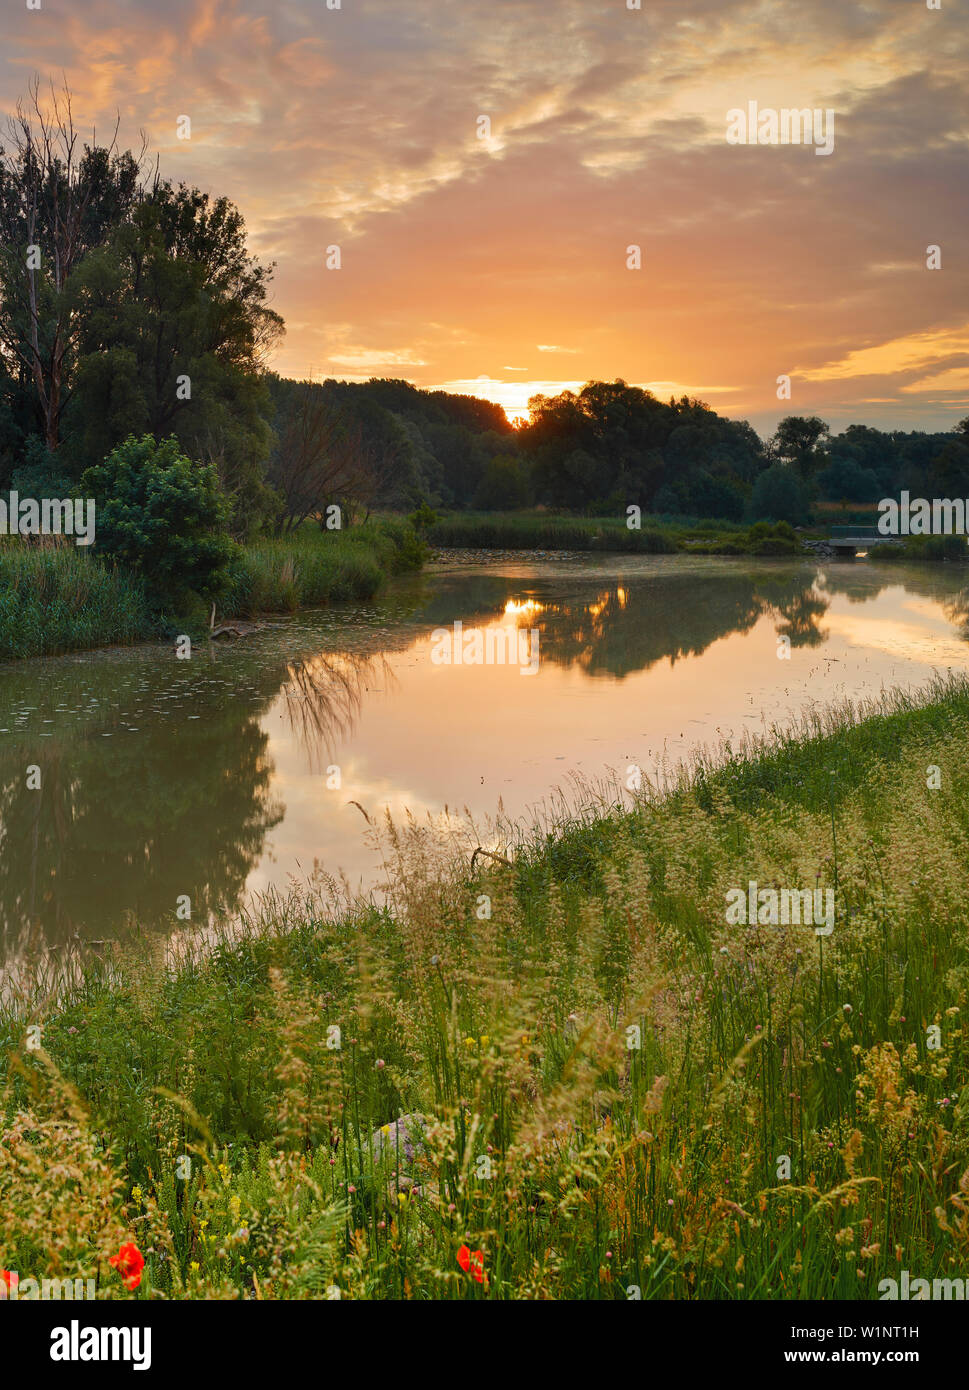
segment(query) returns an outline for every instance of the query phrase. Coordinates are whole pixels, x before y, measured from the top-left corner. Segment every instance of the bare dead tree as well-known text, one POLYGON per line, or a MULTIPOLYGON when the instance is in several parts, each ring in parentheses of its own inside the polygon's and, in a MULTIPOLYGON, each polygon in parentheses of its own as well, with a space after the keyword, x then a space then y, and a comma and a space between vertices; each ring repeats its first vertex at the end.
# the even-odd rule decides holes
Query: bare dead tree
POLYGON ((339 502, 356 491, 359 466, 355 450, 341 415, 320 387, 307 380, 296 384, 282 418, 269 468, 269 479, 282 495, 284 506, 283 531, 288 532, 296 529, 311 516, 319 517, 327 504, 339 502))
POLYGON ((366 433, 360 425, 355 423, 348 429, 342 446, 347 455, 347 471, 352 483, 343 496, 342 505, 352 523, 359 508, 364 522, 368 519, 372 509, 391 494, 405 471, 405 454, 403 446, 399 441, 380 435, 366 433))

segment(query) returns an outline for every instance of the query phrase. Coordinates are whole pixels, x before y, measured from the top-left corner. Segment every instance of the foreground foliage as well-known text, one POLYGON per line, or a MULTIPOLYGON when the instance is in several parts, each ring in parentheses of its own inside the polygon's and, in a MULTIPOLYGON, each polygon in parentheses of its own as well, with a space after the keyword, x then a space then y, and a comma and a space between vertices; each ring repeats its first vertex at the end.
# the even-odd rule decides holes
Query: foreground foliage
POLYGON ((768 747, 746 747, 723 763, 701 762, 674 786, 562 817, 518 844, 513 863, 475 872, 419 826, 386 829, 387 905, 326 909, 318 890, 272 904, 240 930, 182 944, 175 964, 157 940, 85 968, 64 1000, 41 988, 10 1003, 0 1026, 7 1065, 5 1143, 0 1149, 1 1264, 24 1275, 96 1276, 99 1297, 129 1296, 110 1259, 129 1241, 146 1257, 136 1297, 546 1298, 625 1299, 633 1285, 648 1299, 876 1298, 882 1278, 964 1278, 969 1271, 969 1091, 966 1086, 969 941, 962 881, 969 835, 969 688, 951 684, 920 705, 899 697, 858 723, 844 710, 768 747), (834 887, 838 922, 828 938, 807 927, 726 926, 725 892, 752 879, 763 885, 834 887))

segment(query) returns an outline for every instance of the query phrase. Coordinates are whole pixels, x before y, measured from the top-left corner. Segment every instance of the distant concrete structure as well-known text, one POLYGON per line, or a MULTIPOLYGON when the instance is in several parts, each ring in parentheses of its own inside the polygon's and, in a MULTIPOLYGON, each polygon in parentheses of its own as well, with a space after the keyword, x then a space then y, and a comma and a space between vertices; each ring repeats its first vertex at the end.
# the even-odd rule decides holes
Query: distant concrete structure
POLYGON ((868 551, 874 546, 900 544, 900 538, 881 534, 876 526, 846 525, 844 526, 832 526, 828 544, 839 558, 853 558, 858 550, 868 551))

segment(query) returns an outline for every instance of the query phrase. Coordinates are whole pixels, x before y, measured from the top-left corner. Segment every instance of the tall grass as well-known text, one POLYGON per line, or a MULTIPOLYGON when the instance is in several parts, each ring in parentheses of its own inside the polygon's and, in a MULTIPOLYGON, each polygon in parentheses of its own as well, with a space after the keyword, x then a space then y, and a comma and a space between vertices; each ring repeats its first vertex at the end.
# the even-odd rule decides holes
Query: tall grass
POLYGON ((37 549, 5 544, 0 547, 0 660, 50 655, 109 644, 126 644, 145 639, 155 631, 143 585, 130 575, 73 546, 37 549))
MULTIPOLYGON (((195 612, 180 619, 158 613, 145 584, 137 576, 99 560, 94 553, 71 546, 38 549, 12 543, 0 546, 0 660, 53 655, 69 651, 146 641, 178 628, 173 621, 204 629, 208 616, 207 605, 197 604, 195 612)), ((425 550, 410 524, 389 518, 343 532, 323 532, 317 527, 305 528, 293 536, 252 545, 241 551, 228 590, 218 605, 221 614, 231 617, 290 612, 335 601, 371 598, 389 575, 421 567, 425 550)))
POLYGON ((439 520, 428 528, 427 537, 432 544, 443 547, 497 549, 569 550, 610 552, 673 553, 677 548, 673 538, 657 530, 630 530, 620 523, 581 519, 544 518, 535 516, 497 516, 493 514, 472 514, 439 520))
POLYGON ((412 527, 402 521, 382 520, 337 532, 324 532, 317 526, 305 526, 291 535, 248 546, 234 577, 232 587, 219 608, 232 616, 249 616, 262 612, 290 612, 335 601, 372 598, 390 574, 421 567, 424 551, 412 527))
POLYGON ((938 534, 934 535, 907 537, 899 544, 873 546, 869 554, 870 559, 889 562, 912 561, 920 562, 963 561, 969 559, 969 542, 963 534, 938 534))
POLYGON ((746 746, 725 762, 703 760, 671 785, 563 816, 478 872, 418 825, 384 826, 387 903, 333 908, 315 891, 265 903, 256 918, 167 955, 160 941, 85 966, 64 998, 40 986, 8 1004, 0 1020, 0 1055, 8 1056, 5 1144, 0 1148, 3 1266, 36 1276, 98 1273, 100 1297, 127 1296, 107 1260, 125 1238, 148 1257, 139 1296, 301 1298, 338 1288, 343 1298, 626 1299, 631 1285, 651 1299, 877 1298, 881 1279, 969 1277, 969 911, 964 884, 969 821, 969 688, 953 683, 924 703, 908 700, 827 717, 767 746, 746 746), (807 927, 727 926, 726 890, 758 884, 835 888, 838 923, 827 938, 807 927), (27 1025, 40 1025, 41 1051, 26 1048, 27 1025))

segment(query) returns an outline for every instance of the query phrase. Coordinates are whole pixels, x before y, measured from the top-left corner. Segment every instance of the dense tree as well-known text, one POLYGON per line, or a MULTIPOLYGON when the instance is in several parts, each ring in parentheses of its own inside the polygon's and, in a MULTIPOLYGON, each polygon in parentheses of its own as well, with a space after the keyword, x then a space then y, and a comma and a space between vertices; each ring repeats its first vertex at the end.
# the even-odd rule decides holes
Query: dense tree
POLYGON ((260 265, 248 252, 243 217, 229 201, 160 180, 144 152, 119 151, 116 128, 107 144, 83 143, 74 124, 70 91, 54 92, 45 103, 36 79, 10 124, 0 152, 0 474, 9 480, 32 450, 34 465, 40 456, 30 440, 39 437, 54 476, 75 479, 130 434, 173 435, 193 461, 213 465, 232 506, 233 528, 241 536, 257 525, 275 504, 263 478, 271 444, 271 402, 263 379, 266 355, 283 328, 267 301, 272 268, 260 265))
POLYGON ((215 464, 226 492, 235 499, 235 531, 246 531, 242 517, 258 520, 269 502, 262 484, 272 440, 269 419, 271 404, 264 378, 265 354, 282 330, 282 321, 266 304, 271 268, 260 265, 248 254, 244 221, 230 202, 165 182, 158 185, 103 247, 89 254, 77 275, 79 363, 73 401, 65 432, 77 468, 93 464, 129 433, 173 434, 191 457, 215 464))
POLYGON ((4 360, 6 388, 30 395, 34 425, 51 451, 58 449, 62 419, 70 398, 80 322, 76 300, 76 274, 91 251, 105 244, 117 226, 125 222, 144 193, 144 153, 118 152, 115 134, 107 146, 82 144, 74 123, 69 90, 52 91, 49 105, 42 102, 38 78, 8 124, 6 139, 0 147, 0 352, 4 360))
POLYGON ((822 496, 830 500, 860 503, 870 503, 876 501, 883 493, 874 470, 863 468, 856 458, 840 453, 833 453, 829 465, 818 474, 816 480, 822 496))
POLYGON ((577 394, 567 391, 555 397, 536 396, 530 403, 531 421, 520 433, 521 447, 532 460, 534 488, 541 501, 564 507, 619 506, 635 503, 650 509, 661 489, 666 500, 675 494, 679 510, 716 514, 725 507, 729 516, 742 509, 744 487, 763 465, 763 445, 748 423, 725 420, 698 399, 684 397, 664 404, 647 391, 618 380, 611 383, 591 382, 577 394))
POLYGON ((753 520, 786 521, 794 526, 809 520, 810 502, 804 481, 796 469, 783 463, 776 463, 763 471, 758 477, 754 485, 748 509, 753 520))
POLYGON ((530 500, 528 478, 522 461, 513 454, 501 454, 492 458, 486 466, 474 497, 474 507, 483 510, 509 511, 526 507, 530 500))
POLYGON ((788 416, 780 422, 773 440, 773 453, 776 458, 791 463, 797 467, 804 479, 808 478, 826 463, 826 457, 819 445, 829 432, 829 426, 818 417, 788 416))

